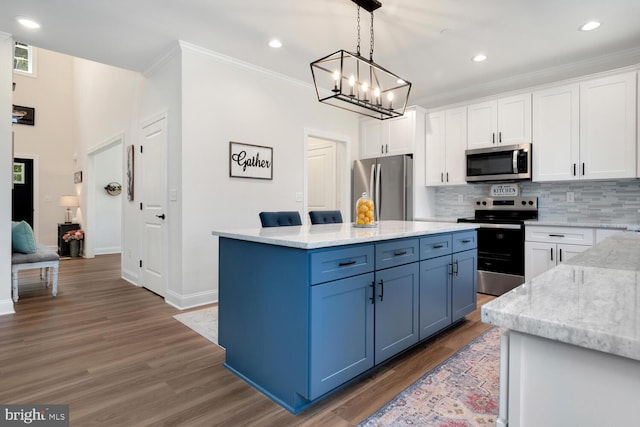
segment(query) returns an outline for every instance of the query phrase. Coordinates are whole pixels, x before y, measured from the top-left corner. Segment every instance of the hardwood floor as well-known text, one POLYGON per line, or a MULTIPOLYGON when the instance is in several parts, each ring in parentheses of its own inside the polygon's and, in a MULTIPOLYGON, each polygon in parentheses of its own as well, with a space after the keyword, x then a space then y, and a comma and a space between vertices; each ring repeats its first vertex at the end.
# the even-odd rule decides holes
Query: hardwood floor
MULTIPOLYGON (((370 375, 352 384, 298 415, 292 415, 223 367, 224 351, 173 318, 180 311, 168 305, 159 296, 120 279, 120 255, 105 255, 90 259, 61 260, 58 297, 54 298, 39 280, 36 272, 26 271, 20 274, 20 299, 16 305, 16 314, 0 316, 0 402, 4 404, 70 404, 70 426, 298 426, 351 426, 361 421, 429 370, 443 361, 489 327, 479 321, 479 309, 467 317, 463 323, 387 363, 370 375)), ((494 298, 478 293, 478 307, 494 298)))

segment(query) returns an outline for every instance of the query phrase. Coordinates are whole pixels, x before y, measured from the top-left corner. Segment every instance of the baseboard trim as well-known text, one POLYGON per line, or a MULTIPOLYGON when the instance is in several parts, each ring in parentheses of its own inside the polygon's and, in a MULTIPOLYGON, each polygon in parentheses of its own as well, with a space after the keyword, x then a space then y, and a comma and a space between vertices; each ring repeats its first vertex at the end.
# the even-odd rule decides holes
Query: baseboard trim
POLYGON ((218 297, 217 292, 213 291, 202 292, 188 295, 181 295, 169 290, 168 290, 165 298, 165 302, 170 305, 181 310, 187 309, 210 304, 218 302, 218 297))
POLYGON ((13 300, 11 299, 6 299, 4 300, 0 300, 0 315, 13 314, 15 313, 13 300))

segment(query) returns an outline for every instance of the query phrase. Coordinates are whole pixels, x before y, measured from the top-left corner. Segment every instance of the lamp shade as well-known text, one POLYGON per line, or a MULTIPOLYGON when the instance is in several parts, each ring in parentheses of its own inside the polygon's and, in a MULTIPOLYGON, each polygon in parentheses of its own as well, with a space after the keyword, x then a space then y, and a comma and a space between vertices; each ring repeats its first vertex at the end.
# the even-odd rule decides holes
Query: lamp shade
POLYGON ((78 207, 79 205, 79 201, 78 196, 70 195, 64 195, 60 197, 59 205, 65 207, 78 207))

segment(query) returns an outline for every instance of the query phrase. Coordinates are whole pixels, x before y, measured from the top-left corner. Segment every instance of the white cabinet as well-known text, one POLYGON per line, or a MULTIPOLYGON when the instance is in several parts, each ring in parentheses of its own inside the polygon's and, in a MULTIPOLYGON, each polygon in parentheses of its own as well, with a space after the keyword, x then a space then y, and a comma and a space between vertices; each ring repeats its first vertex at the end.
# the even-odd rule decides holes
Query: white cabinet
POLYGON ((360 124, 360 158, 371 158, 394 155, 407 154, 412 154, 417 141, 423 141, 424 135, 424 110, 414 107, 408 107, 402 117, 387 120, 369 119, 362 120, 360 124))
POLYGON ((485 148, 500 145, 506 145, 530 143, 532 139, 531 108, 531 93, 527 93, 474 104, 468 106, 468 149, 485 148))
POLYGON ((628 73, 591 80, 580 84, 580 162, 578 166, 580 178, 597 179, 627 178, 636 177, 636 72, 628 73))
POLYGON ((594 243, 594 229, 581 227, 565 227, 533 226, 527 225, 525 228, 525 280, 528 281, 542 273, 571 258, 581 252, 590 248, 594 243))
POLYGON ((579 159, 580 140, 579 135, 579 97, 580 89, 578 84, 573 84, 533 92, 533 134, 534 140, 532 161, 533 181, 558 181, 578 179, 577 170, 579 159))
POLYGON ((459 185, 466 184, 465 177, 465 152, 467 140, 467 113, 466 106, 442 111, 432 112, 427 115, 425 161, 426 175, 426 186, 459 185))

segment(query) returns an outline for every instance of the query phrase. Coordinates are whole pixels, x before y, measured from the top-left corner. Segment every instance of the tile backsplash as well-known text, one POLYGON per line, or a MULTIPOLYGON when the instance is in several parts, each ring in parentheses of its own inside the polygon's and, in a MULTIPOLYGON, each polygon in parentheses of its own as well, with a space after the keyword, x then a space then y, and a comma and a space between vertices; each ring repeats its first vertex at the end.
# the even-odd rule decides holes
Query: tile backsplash
MULTIPOLYGON (((524 182, 520 183, 520 191, 522 196, 538 196, 539 220, 556 221, 598 223, 640 224, 640 180, 620 180, 618 181, 592 181, 557 183, 544 183, 524 182), (573 192, 575 202, 567 202, 567 192, 573 192)), ((475 198, 489 196, 490 184, 469 184, 464 186, 438 187, 435 192, 435 217, 440 218, 456 218, 473 216, 474 208, 472 203, 475 198), (460 194, 463 201, 459 202, 460 194)))

